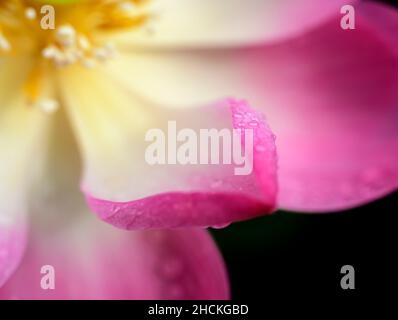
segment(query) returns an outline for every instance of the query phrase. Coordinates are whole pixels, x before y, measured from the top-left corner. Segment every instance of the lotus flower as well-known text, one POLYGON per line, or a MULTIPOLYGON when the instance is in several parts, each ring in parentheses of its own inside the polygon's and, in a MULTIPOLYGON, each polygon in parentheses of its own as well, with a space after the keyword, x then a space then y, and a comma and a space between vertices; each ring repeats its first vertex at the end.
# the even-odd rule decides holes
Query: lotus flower
POLYGON ((0 194, 0 297, 10 299, 43 298, 69 299, 127 298, 162 299, 181 298, 224 299, 229 297, 229 287, 223 261, 203 227, 223 225, 273 212, 277 207, 304 212, 328 212, 360 205, 394 191, 398 187, 397 90, 398 76, 397 13, 392 9, 371 3, 356 4, 356 30, 342 30, 340 8, 348 1, 334 0, 310 1, 252 0, 206 1, 202 0, 134 1, 105 0, 91 1, 45 1, 56 8, 56 30, 43 30, 40 25, 41 1, 7 0, 0 3, 0 137, 1 145, 0 194), (248 176, 236 176, 231 165, 185 165, 151 166, 145 162, 145 132, 152 128, 162 128, 172 119, 184 128, 251 128, 254 132, 254 171, 248 176), (54 266, 56 283, 54 290, 44 290, 40 285, 44 265, 54 266), (123 231, 103 223, 99 219, 122 229, 163 229, 159 230, 123 231), (161 4, 162 12, 157 17, 151 4, 161 4), (229 98, 222 100, 226 96, 244 97, 248 102, 229 98), (83 197, 77 188, 81 176, 83 197), (100 219, 90 214, 86 204, 100 219))

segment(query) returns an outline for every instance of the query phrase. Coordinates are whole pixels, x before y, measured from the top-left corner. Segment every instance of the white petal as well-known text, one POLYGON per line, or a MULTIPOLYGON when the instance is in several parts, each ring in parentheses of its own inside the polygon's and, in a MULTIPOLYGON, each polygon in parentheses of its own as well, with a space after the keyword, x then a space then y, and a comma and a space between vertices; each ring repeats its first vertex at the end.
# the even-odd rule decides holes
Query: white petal
POLYGON ((44 115, 39 111, 26 105, 21 89, 27 66, 27 60, 14 60, 11 64, 9 60, 1 65, 0 83, 3 85, 0 93, 0 195, 1 199, 0 204, 0 286, 6 281, 18 264, 24 249, 25 242, 26 220, 28 197, 32 180, 32 169, 35 165, 35 155, 39 153, 43 144, 43 137, 46 119, 44 115))
POLYGON ((331 15, 340 13, 340 7, 353 1, 347 0, 219 0, 159 0, 154 2, 157 10, 150 27, 152 31, 148 34, 144 32, 133 32, 126 35, 125 41, 137 45, 156 45, 180 46, 203 45, 211 46, 229 45, 280 40, 289 37, 297 35, 317 25, 331 15))

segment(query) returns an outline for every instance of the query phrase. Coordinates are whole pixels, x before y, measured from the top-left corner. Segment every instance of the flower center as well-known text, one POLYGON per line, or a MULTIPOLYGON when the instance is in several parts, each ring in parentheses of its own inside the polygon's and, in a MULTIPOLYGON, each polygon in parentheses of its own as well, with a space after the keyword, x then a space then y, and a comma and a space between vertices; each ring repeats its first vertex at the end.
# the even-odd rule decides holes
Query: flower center
MULTIPOLYGON (((25 56, 32 57, 35 62, 26 82, 25 90, 30 104, 36 103, 40 95, 42 78, 46 70, 77 64, 87 68, 91 68, 115 56, 115 48, 111 41, 113 33, 130 29, 143 29, 153 17, 150 5, 150 0, 106 0, 56 1, 26 0, 0 0, 0 56, 25 56), (50 6, 45 3, 52 3, 50 6)), ((47 99, 41 100, 41 107, 48 111, 55 110, 57 105, 54 101, 47 99)))

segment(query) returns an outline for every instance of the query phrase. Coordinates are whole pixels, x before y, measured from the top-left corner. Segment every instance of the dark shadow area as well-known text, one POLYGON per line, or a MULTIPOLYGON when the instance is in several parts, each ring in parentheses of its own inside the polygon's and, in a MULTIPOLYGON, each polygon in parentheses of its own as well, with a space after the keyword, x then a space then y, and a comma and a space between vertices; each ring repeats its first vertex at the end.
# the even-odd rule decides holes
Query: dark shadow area
POLYGON ((328 297, 346 295, 383 294, 392 283, 393 267, 393 257, 396 253, 397 234, 393 217, 397 214, 398 202, 398 192, 385 198, 362 207, 338 213, 317 215, 279 212, 274 215, 232 225, 225 229, 212 231, 222 250, 229 270, 232 286, 233 298, 246 300, 263 299, 273 296, 306 296, 328 297), (354 265, 356 290, 342 290, 340 286, 340 268, 346 264, 354 265))

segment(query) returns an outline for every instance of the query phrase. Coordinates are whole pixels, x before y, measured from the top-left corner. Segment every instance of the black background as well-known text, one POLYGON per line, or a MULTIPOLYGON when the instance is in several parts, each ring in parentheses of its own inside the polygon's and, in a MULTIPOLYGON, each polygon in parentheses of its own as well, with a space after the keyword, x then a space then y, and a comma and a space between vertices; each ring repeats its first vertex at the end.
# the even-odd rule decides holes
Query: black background
MULTIPOLYGON (((225 229, 211 231, 225 258, 231 281, 233 299, 266 301, 269 297, 291 298, 315 297, 323 299, 344 297, 381 296, 387 295, 389 291, 394 290, 393 276, 396 269, 393 260, 397 253, 397 227, 393 222, 398 206, 398 192, 372 203, 358 208, 337 213, 320 215, 279 212, 271 216, 266 216, 250 221, 234 224, 225 229), (342 290, 340 286, 340 268, 348 263, 355 268, 355 290, 342 290)), ((398 6, 396 1, 383 1, 398 6)))
POLYGON ((363 207, 337 213, 320 215, 279 212, 274 215, 232 225, 227 228, 213 232, 226 261, 231 281, 233 298, 241 300, 265 299, 270 296, 295 296, 299 298, 305 296, 330 297, 346 296, 381 295, 394 289, 393 280, 394 269, 393 260, 397 252, 396 246, 397 242, 396 227, 393 222, 393 216, 397 214, 398 202, 398 192, 363 207), (340 286, 340 267, 349 263, 355 267, 355 290, 342 290, 340 286))

